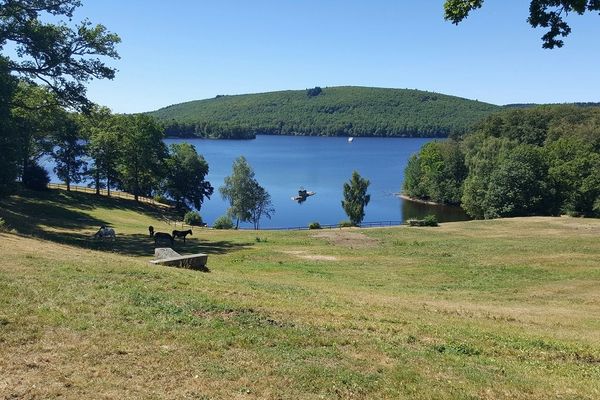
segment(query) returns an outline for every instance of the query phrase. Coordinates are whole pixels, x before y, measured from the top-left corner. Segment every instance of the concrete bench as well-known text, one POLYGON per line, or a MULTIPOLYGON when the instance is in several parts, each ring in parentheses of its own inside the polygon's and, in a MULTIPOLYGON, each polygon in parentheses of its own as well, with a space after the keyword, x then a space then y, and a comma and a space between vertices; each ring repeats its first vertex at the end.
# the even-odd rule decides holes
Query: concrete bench
POLYGON ((150 264, 157 265, 171 266, 175 267, 192 269, 203 270, 207 270, 206 266, 208 255, 202 253, 187 255, 181 255, 170 248, 155 248, 155 260, 148 261, 150 264))

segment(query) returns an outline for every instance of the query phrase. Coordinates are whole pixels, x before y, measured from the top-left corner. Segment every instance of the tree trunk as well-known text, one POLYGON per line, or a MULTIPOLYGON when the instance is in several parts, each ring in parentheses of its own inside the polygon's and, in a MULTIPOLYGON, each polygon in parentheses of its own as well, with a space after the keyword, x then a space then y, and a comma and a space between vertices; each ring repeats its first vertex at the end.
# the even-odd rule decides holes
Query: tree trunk
POLYGON ((96 170, 95 175, 95 179, 96 195, 100 195, 100 174, 99 170, 96 170))

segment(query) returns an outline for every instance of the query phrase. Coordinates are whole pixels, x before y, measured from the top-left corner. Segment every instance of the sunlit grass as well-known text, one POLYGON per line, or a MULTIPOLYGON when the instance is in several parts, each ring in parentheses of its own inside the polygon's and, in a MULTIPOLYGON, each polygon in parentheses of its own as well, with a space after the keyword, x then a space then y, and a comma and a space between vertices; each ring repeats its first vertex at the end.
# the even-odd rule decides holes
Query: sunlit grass
POLYGON ((15 197, 0 202, 0 215, 14 231, 0 236, 0 397, 33 398, 370 398, 451 398, 596 399, 600 392, 600 220, 561 218, 531 218, 444 224, 438 228, 351 229, 293 232, 195 230, 187 245, 176 244, 179 252, 209 252, 208 273, 147 265, 154 246, 146 231, 150 223, 163 232, 173 228, 161 220, 159 210, 87 195, 52 192, 37 198, 15 197), (113 226, 118 235, 116 244, 95 242, 89 238, 100 223, 113 226))

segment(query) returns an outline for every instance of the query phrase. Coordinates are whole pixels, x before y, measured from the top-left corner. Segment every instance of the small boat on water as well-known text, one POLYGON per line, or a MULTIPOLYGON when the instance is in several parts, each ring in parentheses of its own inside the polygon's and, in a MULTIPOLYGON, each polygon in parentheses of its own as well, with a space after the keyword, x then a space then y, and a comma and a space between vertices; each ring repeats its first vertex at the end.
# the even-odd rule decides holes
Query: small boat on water
POLYGON ((292 200, 297 201, 300 203, 304 201, 310 196, 312 196, 316 194, 316 192, 310 191, 308 191, 301 187, 298 191, 298 195, 296 196, 291 197, 292 200))
POLYGON ((353 142, 354 138, 352 137, 348 137, 348 141, 349 143, 353 142))

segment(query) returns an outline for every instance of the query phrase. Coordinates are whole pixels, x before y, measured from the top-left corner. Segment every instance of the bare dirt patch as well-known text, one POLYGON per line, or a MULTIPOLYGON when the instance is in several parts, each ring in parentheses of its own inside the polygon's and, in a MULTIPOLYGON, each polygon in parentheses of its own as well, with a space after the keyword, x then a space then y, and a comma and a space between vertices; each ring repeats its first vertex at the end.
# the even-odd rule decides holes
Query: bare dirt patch
POLYGON ((309 260, 326 261, 338 261, 338 258, 334 256, 321 255, 315 254, 311 254, 306 251, 300 250, 296 250, 298 251, 283 251, 283 253, 296 256, 296 257, 309 260))
POLYGON ((371 238, 360 232, 356 232, 349 230, 337 230, 335 231, 326 231, 313 234, 312 237, 326 240, 331 244, 338 246, 342 246, 354 248, 360 248, 375 247, 379 242, 375 239, 371 238))

